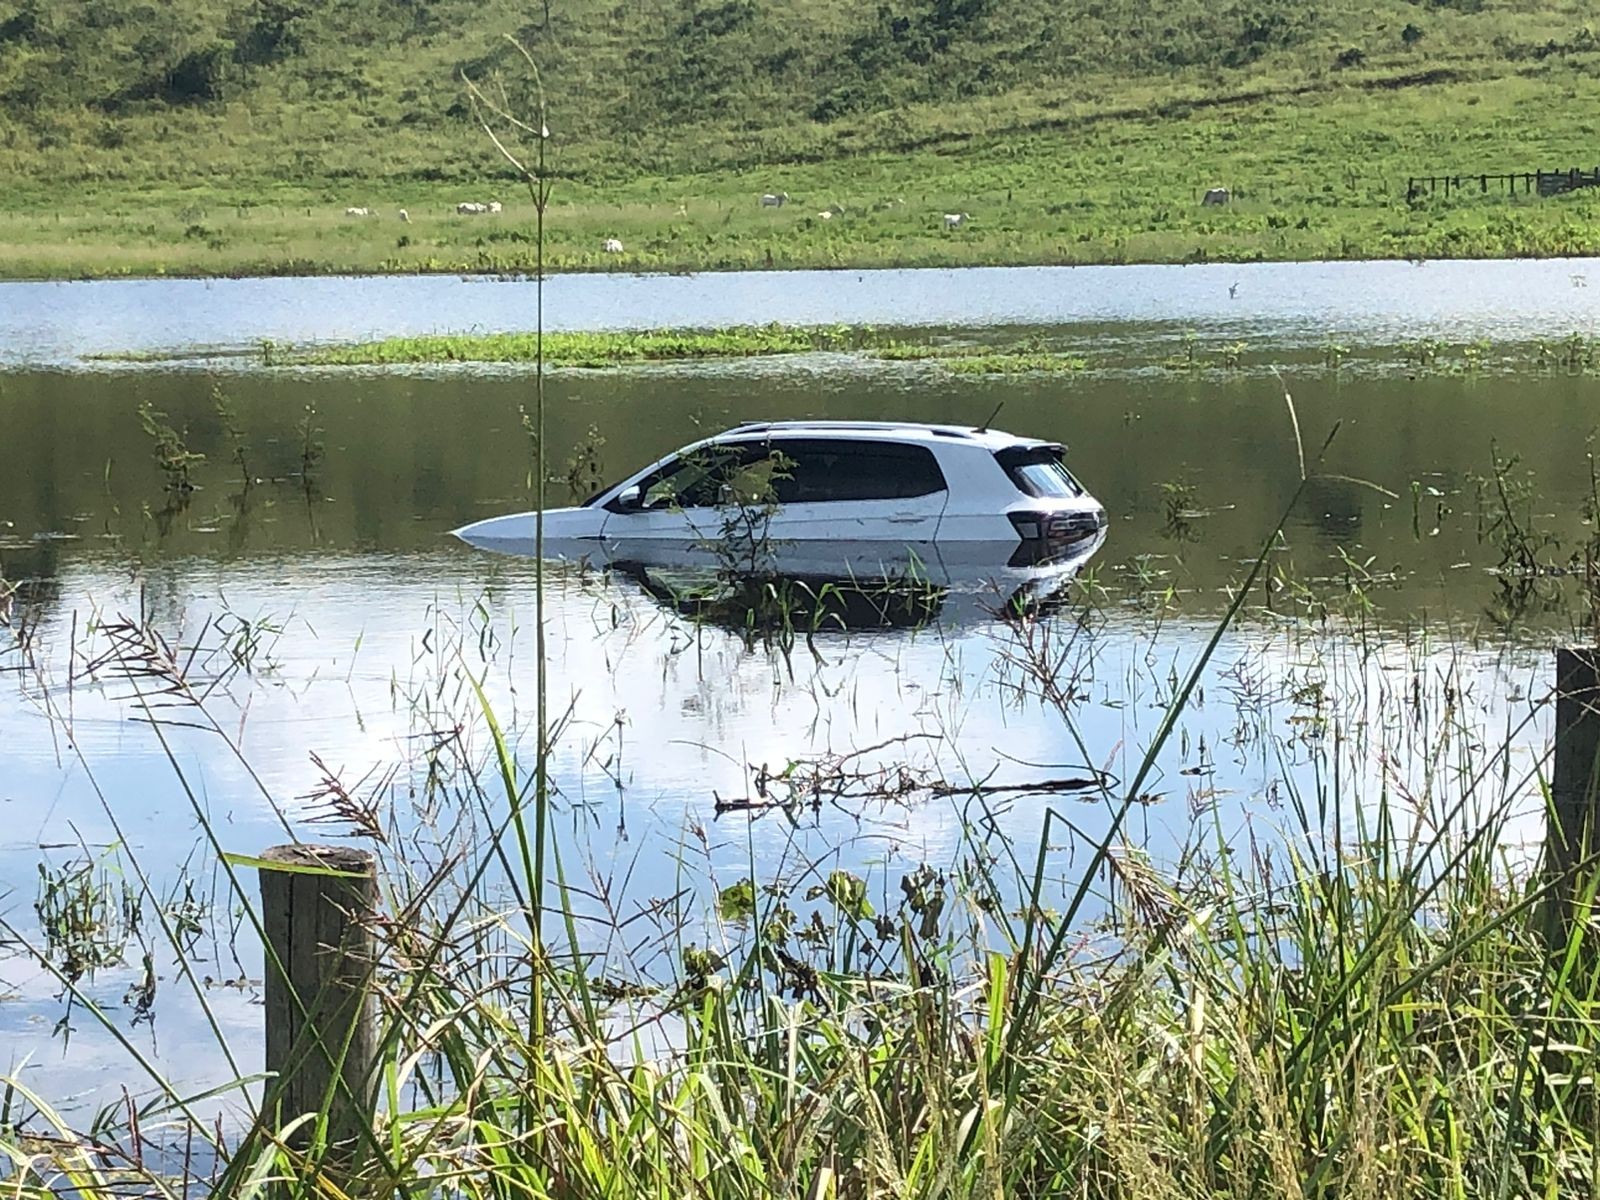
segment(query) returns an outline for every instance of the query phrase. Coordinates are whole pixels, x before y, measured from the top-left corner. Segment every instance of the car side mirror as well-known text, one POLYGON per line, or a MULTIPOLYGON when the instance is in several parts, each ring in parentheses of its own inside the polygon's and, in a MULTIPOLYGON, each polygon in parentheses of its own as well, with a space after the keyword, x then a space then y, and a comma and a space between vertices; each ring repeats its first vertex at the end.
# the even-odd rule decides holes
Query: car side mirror
POLYGON ((638 512, 643 508, 642 495, 640 486, 634 485, 622 490, 612 502, 613 509, 620 513, 638 512))

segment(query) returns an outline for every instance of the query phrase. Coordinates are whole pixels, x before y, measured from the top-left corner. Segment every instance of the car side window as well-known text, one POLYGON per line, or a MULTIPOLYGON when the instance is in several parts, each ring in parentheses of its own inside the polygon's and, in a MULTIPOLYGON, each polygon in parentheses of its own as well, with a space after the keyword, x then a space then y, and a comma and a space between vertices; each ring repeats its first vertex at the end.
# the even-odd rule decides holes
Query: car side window
POLYGON ((787 476, 773 479, 774 496, 780 504, 885 500, 913 498, 941 492, 948 487, 932 451, 922 446, 873 441, 782 439, 773 446, 791 461, 787 476))
POLYGON ((765 445, 758 443, 730 443, 702 447, 692 452, 675 457, 641 482, 641 507, 646 510, 713 507, 721 503, 752 503, 758 501, 773 468, 765 445))

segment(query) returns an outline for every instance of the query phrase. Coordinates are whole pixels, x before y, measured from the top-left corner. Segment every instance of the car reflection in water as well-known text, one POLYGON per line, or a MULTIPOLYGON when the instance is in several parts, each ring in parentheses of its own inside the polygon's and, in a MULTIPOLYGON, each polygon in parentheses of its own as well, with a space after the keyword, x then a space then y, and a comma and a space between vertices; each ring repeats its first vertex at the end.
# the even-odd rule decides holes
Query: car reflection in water
MULTIPOLYGON (((762 547, 760 564, 739 563, 740 554, 702 542, 655 543, 646 557, 638 547, 591 540, 545 539, 545 559, 580 563, 631 583, 658 605, 677 616, 737 633, 749 642, 824 632, 912 629, 935 624, 947 628, 1046 615, 1070 597, 1072 580, 1105 542, 1102 528, 1053 558, 1028 565, 1015 565, 1015 541, 995 545, 986 560, 971 543, 964 547, 961 562, 949 563, 936 551, 927 560, 909 548, 898 554, 888 553, 883 542, 796 546, 768 543, 762 547)), ((534 544, 497 541, 494 551, 532 558, 534 544)))

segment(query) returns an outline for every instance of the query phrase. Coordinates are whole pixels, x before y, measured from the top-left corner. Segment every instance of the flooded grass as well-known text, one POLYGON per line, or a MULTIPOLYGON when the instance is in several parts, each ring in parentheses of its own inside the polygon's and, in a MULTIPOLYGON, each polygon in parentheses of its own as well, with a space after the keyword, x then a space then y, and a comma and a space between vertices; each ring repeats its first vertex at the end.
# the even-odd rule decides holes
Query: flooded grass
MULTIPOLYGON (((546 332, 542 342, 547 366, 586 369, 790 356, 823 352, 849 354, 873 362, 926 364, 954 376, 1067 375, 1082 373, 1111 377, 1152 372, 1210 378, 1270 375, 1279 370, 1314 371, 1328 375, 1401 375, 1408 378, 1581 377, 1600 371, 1600 341, 1576 329, 1562 336, 1495 341, 1423 337, 1390 344, 1378 342, 1355 349, 1326 339, 1320 347, 1297 340, 1248 342, 1213 332, 1203 336, 1194 329, 1146 336, 1129 345, 1114 341, 1098 346, 1092 336, 1069 326, 1049 332, 996 333, 976 338, 939 332, 919 336, 904 329, 845 324, 793 325, 775 323, 709 329, 669 328, 633 331, 546 332)), ((100 364, 159 365, 243 359, 249 367, 398 367, 484 364, 533 368, 541 347, 533 332, 409 335, 347 344, 292 346, 268 341, 246 351, 103 351, 84 356, 84 361, 100 364)))
MULTIPOLYGON (((1185 559, 1217 559, 1214 528, 1242 497, 1226 471, 1142 481, 1162 554, 1125 554, 1034 609, 1003 606, 966 640, 940 629, 937 594, 779 588, 633 591, 582 566, 551 573, 583 603, 558 638, 594 648, 546 731, 530 716, 526 576, 485 568, 476 592, 439 573, 434 599, 386 640, 364 626, 374 595, 310 607, 314 570, 274 566, 274 601, 309 608, 298 621, 223 605, 181 576, 124 619, 97 597, 81 630, 60 604, 0 582, 0 669, 90 781, 111 823, 147 802, 94 734, 131 718, 171 775, 159 789, 200 831, 192 887, 155 877, 167 837, 127 840, 116 873, 79 852, 42 873, 34 919, 0 916, 5 970, 36 969, 128 1093, 75 1110, 49 1074, 6 1066, 0 1125, 9 1194, 428 1197, 755 1197, 1538 1196, 1588 1194, 1596 1182, 1593 997, 1600 984, 1590 922, 1552 920, 1557 891, 1594 897, 1593 863, 1554 878, 1539 857, 1550 776, 1548 670, 1511 632, 1526 617, 1582 628, 1591 614, 1594 508, 1558 522, 1529 467, 1496 450, 1481 474, 1374 496, 1407 530, 1378 563, 1339 526, 1338 559, 1263 523, 1284 497, 1244 504, 1259 553, 1202 576, 1185 559), (246 792, 292 838, 362 840, 379 858, 379 1104, 351 1147, 294 1138, 222 1006, 260 987, 257 883, 237 862, 246 792), (1488 555, 1457 587, 1502 614, 1486 627, 1377 613, 1446 520, 1488 555), (638 823, 669 797, 652 773, 679 732, 641 738, 632 720, 652 705, 686 712, 709 709, 680 822, 638 823), (812 728, 750 749, 724 710, 754 658, 764 727, 804 709, 812 728), (211 1079, 180 1079, 147 1049, 178 1026, 215 1052, 211 1079), (348 606, 363 610, 355 646, 332 648, 306 629, 348 606), (289 748, 251 751, 273 697, 288 693, 289 748), (343 688, 352 712, 336 754, 320 743, 331 708, 313 680, 343 688), (310 789, 268 782, 264 757, 309 762, 310 789), (583 696, 614 684, 618 709, 599 723, 583 696), (918 822, 939 811, 950 838, 928 851, 918 822), (703 764, 727 758, 739 774, 731 790, 703 764), (696 680, 690 694, 654 688, 675 671, 696 680), (137 912, 139 954, 122 931, 137 912)), ((296 400, 270 434, 209 389, 205 481, 236 480, 269 517, 290 493, 251 485, 246 456, 277 454, 281 469, 347 498, 364 471, 334 407, 296 400)), ((568 483, 582 491, 608 448, 585 410, 568 483)), ((1252 353, 1194 348, 1181 370, 1244 378, 1252 353)), ((1290 456, 1327 522, 1351 478, 1311 474, 1290 456)), ((161 429, 149 433, 147 501, 162 494, 161 429)), ((1392 370, 1441 371, 1439 351, 1392 370)))
MULTIPOLYGON (((1255 621, 1261 563, 1241 574, 1229 616, 1192 658, 1169 667, 1164 618, 1155 609, 1116 693, 1162 710, 1116 773, 1027 769, 1010 789, 963 773, 953 730, 751 767, 745 796, 707 798, 678 843, 680 889, 644 897, 625 888, 632 864, 553 849, 543 892, 515 848, 515 815, 528 809, 535 745, 495 714, 513 676, 508 647, 475 600, 398 702, 421 722, 372 773, 348 779, 322 762, 306 836, 360 835, 379 857, 385 897, 377 990, 385 1099, 354 1147, 291 1140, 244 1085, 223 1083, 236 1115, 220 1129, 128 1050, 123 1077, 144 1099, 69 1120, 43 1094, 12 1088, 0 1130, 12 1194, 255 1194, 263 1186, 370 1196, 1092 1196, 1540 1196, 1586 1189, 1593 1175, 1590 995, 1600 982, 1585 923, 1549 924, 1550 879, 1522 843, 1549 764, 1525 742, 1548 708, 1539 696, 1488 740, 1459 653, 1332 615, 1284 628, 1285 656, 1219 661, 1228 621, 1255 621), (958 806, 961 832, 947 856, 845 859, 806 840, 819 812, 907 814, 940 802, 958 806), (1227 708, 1228 740, 1184 752, 1189 831, 1169 854, 1143 849, 1133 826, 1178 780, 1161 769, 1196 705, 1227 708), (1230 758, 1263 763, 1261 824, 1242 834, 1223 823, 1217 797, 1230 758), (739 867, 713 844, 759 836, 780 849, 739 867), (1040 807, 1037 838, 1019 839, 1001 823, 1014 804, 1040 807)), ((1106 686, 1107 620, 1130 598, 1087 581, 1061 605, 995 625, 995 704, 1037 706, 1094 762, 1109 748, 1085 744, 1084 718, 1106 686)), ((112 680, 158 739, 198 723, 232 743, 214 704, 244 705, 253 686, 214 620, 192 645, 146 621, 113 625, 71 687, 112 680)), ((102 875, 75 861, 40 885, 70 929, 101 928, 109 896, 102 875)), ((233 937, 253 939, 254 881, 223 872, 214 908, 241 912, 233 937)), ((127 1017, 95 1002, 56 966, 80 1024, 119 1033, 127 1017)), ((183 905, 166 904, 161 962, 188 958, 183 905)), ((148 963, 129 987, 129 1015, 169 1003, 148 963)), ((624 779, 621 724, 582 753, 624 779)), ((40 963, 58 963, 55 938, 7 930, 40 963)), ((717 632, 680 613, 676 627, 700 642, 717 632)), ((204 821, 206 841, 225 848, 228 830, 204 821)), ((1303 585, 1328 600, 1347 584, 1303 585)), ((570 804, 553 791, 545 821, 570 804)))
MULTIPOLYGON (((856 347, 871 334, 846 327, 787 327, 774 324, 711 330, 663 330, 636 332, 545 333, 541 347, 546 365, 572 367, 607 367, 624 363, 788 354, 856 347)), ((349 346, 326 347, 302 351, 291 360, 310 365, 389 365, 458 362, 533 363, 541 350, 539 339, 534 333, 513 333, 395 338, 349 346)))
MULTIPOLYGON (((867 327, 834 326, 787 326, 773 324, 712 330, 674 329, 628 332, 545 333, 542 350, 547 366, 602 368, 631 363, 767 356, 826 351, 861 352, 884 361, 929 361, 960 375, 1074 371, 1088 365, 1083 357, 1020 347, 961 346, 931 343, 916 344, 867 327)), ((304 365, 371 366, 452 363, 533 363, 541 349, 538 338, 529 332, 482 335, 445 335, 397 338, 345 346, 320 347, 292 354, 287 360, 304 365)))

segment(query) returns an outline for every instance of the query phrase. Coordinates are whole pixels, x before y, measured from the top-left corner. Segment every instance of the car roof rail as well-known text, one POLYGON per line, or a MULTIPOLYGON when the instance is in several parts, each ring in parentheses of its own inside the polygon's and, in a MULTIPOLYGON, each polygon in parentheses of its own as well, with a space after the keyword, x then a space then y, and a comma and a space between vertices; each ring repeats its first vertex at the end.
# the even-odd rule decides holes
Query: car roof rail
POLYGON ((883 421, 827 419, 793 419, 789 420, 752 420, 741 422, 731 427, 727 432, 748 432, 761 429, 773 429, 800 430, 804 429, 919 432, 941 437, 971 439, 982 435, 980 431, 963 427, 910 421, 883 421))

